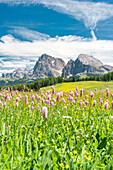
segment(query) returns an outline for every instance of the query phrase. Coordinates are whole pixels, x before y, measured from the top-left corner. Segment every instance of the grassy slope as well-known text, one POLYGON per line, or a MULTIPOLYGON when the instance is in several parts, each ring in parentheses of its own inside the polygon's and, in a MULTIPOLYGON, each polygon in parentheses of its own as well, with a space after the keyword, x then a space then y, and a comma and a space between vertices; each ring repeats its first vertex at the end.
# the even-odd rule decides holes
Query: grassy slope
MULTIPOLYGON (((110 91, 113 92, 113 81, 109 82, 105 82, 91 81, 87 81, 83 82, 79 82, 63 83, 55 85, 54 86, 56 90, 56 91, 60 91, 62 90, 63 92, 67 92, 71 90, 73 91, 77 90, 76 89, 77 86, 80 90, 82 88, 86 91, 92 91, 90 90, 94 91, 96 87, 97 89, 97 90, 101 91, 105 91, 107 87, 108 88, 109 88, 110 91)), ((51 86, 46 87, 47 90, 50 90, 51 88, 51 86)), ((42 92, 44 88, 41 88, 41 90, 42 92)))

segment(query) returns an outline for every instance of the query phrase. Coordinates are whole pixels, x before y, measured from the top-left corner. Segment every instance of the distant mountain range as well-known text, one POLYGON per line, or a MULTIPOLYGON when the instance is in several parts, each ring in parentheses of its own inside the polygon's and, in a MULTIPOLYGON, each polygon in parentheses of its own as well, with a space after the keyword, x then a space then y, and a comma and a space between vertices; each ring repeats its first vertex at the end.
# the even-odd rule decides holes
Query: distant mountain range
POLYGON ((11 73, 2 74, 2 78, 21 78, 26 77, 31 79, 44 78, 51 77, 55 77, 62 76, 63 78, 78 77, 85 76, 98 75, 102 75, 113 71, 113 67, 108 65, 104 65, 101 61, 97 59, 92 56, 89 56, 85 54, 80 54, 76 60, 70 60, 66 65, 65 63, 61 58, 57 58, 50 56, 46 54, 43 54, 38 60, 35 65, 34 68, 30 69, 26 68, 22 69, 17 69, 15 70, 11 73))
POLYGON ((113 67, 108 65, 103 65, 103 63, 99 60, 93 57, 94 56, 89 56, 85 54, 80 54, 76 60, 75 61, 71 60, 67 63, 67 65, 63 68, 62 73, 62 77, 65 78, 69 78, 75 76, 83 76, 87 75, 85 76, 98 75, 102 75, 113 71, 113 67))

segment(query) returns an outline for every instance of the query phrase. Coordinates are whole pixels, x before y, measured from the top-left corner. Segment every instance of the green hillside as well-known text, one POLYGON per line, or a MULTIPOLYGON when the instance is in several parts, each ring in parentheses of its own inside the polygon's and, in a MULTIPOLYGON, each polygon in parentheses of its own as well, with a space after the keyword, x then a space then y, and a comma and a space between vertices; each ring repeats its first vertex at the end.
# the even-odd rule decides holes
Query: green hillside
MULTIPOLYGON (((73 90, 71 91, 75 91, 77 86, 80 90, 82 88, 86 91, 96 90, 94 89, 97 88, 97 90, 101 91, 105 91, 106 88, 109 88, 111 92, 112 90, 113 92, 113 81, 108 82, 92 81, 83 81, 81 82, 72 82, 62 83, 54 85, 54 86, 56 90, 56 91, 60 91, 67 92, 73 90)), ((51 88, 51 86, 46 87, 47 90, 50 90, 51 88)), ((41 91, 45 90, 43 89, 45 88, 41 88, 41 91)))

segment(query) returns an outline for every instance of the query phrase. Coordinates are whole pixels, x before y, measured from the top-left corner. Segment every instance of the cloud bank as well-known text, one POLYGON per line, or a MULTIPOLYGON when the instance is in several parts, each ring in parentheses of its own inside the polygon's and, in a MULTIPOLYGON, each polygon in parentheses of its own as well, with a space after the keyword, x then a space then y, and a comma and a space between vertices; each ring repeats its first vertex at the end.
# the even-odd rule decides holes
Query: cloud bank
POLYGON ((9 33, 16 35, 20 35, 22 38, 32 41, 37 40, 41 41, 39 40, 46 40, 50 38, 50 36, 46 34, 42 33, 41 33, 37 31, 30 30, 24 27, 14 27, 14 29, 9 31, 9 33))
POLYGON ((54 10, 61 13, 69 15, 78 20, 80 20, 84 22, 85 26, 89 29, 94 30, 94 29, 99 21, 102 21, 110 18, 113 17, 113 4, 109 4, 100 2, 97 3, 93 2, 70 0, 54 0, 56 1, 50 0, 0 0, 0 3, 7 3, 11 5, 17 5, 21 4, 28 5, 33 4, 35 5, 42 4, 46 7, 50 9, 54 10))
POLYGON ((12 35, 10 34, 1 37, 0 40, 0 57, 1 55, 0 59, 0 73, 7 72, 11 72, 13 68, 14 69, 22 67, 33 67, 35 63, 38 59, 38 57, 45 53, 52 56, 61 58, 66 62, 70 59, 71 59, 75 60, 78 56, 78 55, 82 53, 85 54, 92 55, 103 62, 104 64, 108 64, 113 65, 113 41, 107 40, 97 40, 93 35, 93 38, 86 38, 74 35, 65 36, 61 37, 57 36, 53 38, 49 37, 48 35, 44 34, 24 28, 19 27, 20 31, 16 30, 16 28, 12 30, 12 35), (14 33, 20 36, 24 37, 29 40, 29 38, 33 40, 31 41, 22 41, 14 37, 14 33), (31 32, 30 37, 29 36, 28 32, 31 32))

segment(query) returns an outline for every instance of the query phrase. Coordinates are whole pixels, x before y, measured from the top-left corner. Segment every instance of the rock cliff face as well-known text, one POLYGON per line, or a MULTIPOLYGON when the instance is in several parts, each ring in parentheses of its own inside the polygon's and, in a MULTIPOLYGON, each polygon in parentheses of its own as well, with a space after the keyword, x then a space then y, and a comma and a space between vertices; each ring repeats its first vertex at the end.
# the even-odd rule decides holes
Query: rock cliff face
POLYGON ((62 77, 67 78, 74 76, 81 75, 101 75, 106 73, 111 72, 113 71, 113 67, 111 66, 105 65, 104 66, 102 62, 92 56, 89 56, 85 54, 80 54, 76 60, 75 61, 71 60, 70 60, 64 68, 62 72, 62 77))
POLYGON ((51 56, 44 54, 39 58, 39 59, 34 67, 33 76, 36 77, 43 78, 50 77, 54 77, 61 76, 62 74, 62 69, 64 68, 65 64, 65 63, 62 59, 58 58, 55 58, 51 56))
POLYGON ((108 65, 104 65, 103 68, 108 72, 112 72, 113 71, 113 67, 108 65))
POLYGON ((69 60, 66 66, 63 68, 62 73, 62 77, 64 78, 68 78, 74 75, 75 62, 73 60, 69 60))

